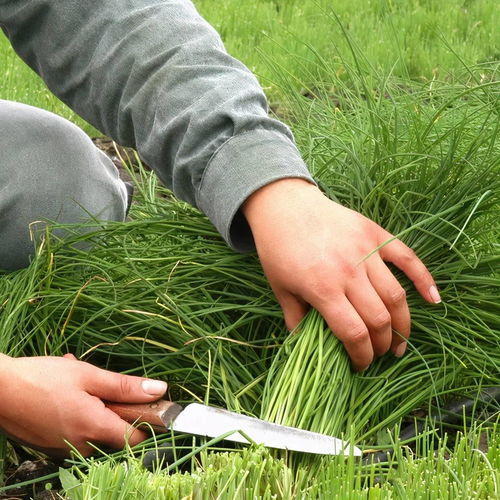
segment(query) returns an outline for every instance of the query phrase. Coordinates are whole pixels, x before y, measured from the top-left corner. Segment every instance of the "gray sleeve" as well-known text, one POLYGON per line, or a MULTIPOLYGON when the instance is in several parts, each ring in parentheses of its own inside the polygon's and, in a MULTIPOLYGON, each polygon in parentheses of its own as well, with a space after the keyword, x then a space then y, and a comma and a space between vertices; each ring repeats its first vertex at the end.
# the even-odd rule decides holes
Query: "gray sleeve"
POLYGON ((253 248, 251 233, 240 211, 241 204, 255 190, 279 178, 296 177, 312 180, 294 144, 292 134, 285 125, 268 117, 266 99, 256 79, 245 66, 227 54, 217 33, 197 12, 190 0, 0 0, 0 23, 18 54, 44 79, 50 90, 90 123, 122 145, 135 147, 143 160, 153 168, 162 180, 177 196, 202 210, 211 220, 228 243, 237 250, 244 251, 253 248))

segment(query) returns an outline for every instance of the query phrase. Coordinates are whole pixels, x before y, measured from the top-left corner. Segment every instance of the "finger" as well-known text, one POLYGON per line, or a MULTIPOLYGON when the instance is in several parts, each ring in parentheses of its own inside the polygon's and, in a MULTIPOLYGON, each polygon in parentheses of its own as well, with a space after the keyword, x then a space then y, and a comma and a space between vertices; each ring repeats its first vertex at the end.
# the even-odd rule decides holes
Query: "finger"
POLYGON ((373 287, 377 292, 380 298, 389 312, 391 317, 392 335, 391 350, 397 357, 401 357, 405 352, 407 344, 405 340, 410 336, 411 320, 409 308, 406 299, 406 292, 383 261, 379 260, 368 268, 368 275, 373 287))
POLYGON ((391 346, 392 340, 391 315, 366 275, 364 275, 353 281, 346 292, 346 295, 352 305, 356 310, 366 326, 369 332, 374 353, 377 356, 381 356, 387 352, 391 346))
MULTIPOLYGON (((396 239, 380 249, 380 254, 384 261, 391 262, 404 272, 412 281, 417 289, 424 299, 431 303, 439 303, 441 300, 437 287, 430 273, 420 259, 416 256, 415 252, 399 240, 396 239)), ((392 238, 391 234, 384 231, 388 239, 392 238)))
POLYGON ((122 449, 127 444, 133 447, 148 438, 148 434, 144 431, 133 426, 121 419, 118 415, 108 408, 104 407, 97 413, 96 422, 98 422, 92 435, 91 442, 97 445, 102 445, 110 447, 114 449, 122 449))
POLYGON ((279 296, 277 294, 277 297, 284 314, 284 318, 286 326, 290 331, 296 328, 307 312, 309 308, 308 304, 304 301, 299 299, 292 294, 287 293, 279 296))
POLYGON ((88 365, 89 369, 85 377, 84 383, 85 389, 88 393, 108 401, 136 403, 153 401, 163 396, 167 389, 167 383, 163 381, 149 379, 133 376, 125 375, 104 370, 88 365))
POLYGON ((62 356, 62 357, 68 359, 73 360, 77 360, 77 358, 71 353, 67 353, 62 356))
POLYGON ((352 305, 343 294, 328 301, 321 301, 310 304, 316 308, 326 321, 329 327, 343 344, 352 362, 354 369, 358 371, 363 371, 370 365, 374 357, 374 353, 368 329, 363 321, 352 305))

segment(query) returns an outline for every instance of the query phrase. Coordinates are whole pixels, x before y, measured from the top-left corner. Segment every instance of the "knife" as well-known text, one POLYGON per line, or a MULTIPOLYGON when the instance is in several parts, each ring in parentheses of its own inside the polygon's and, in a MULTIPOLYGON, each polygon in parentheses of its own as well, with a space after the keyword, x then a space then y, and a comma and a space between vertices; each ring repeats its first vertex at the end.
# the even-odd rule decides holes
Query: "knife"
POLYGON ((247 444, 251 444, 242 434, 247 435, 253 442, 272 448, 326 455, 347 455, 362 456, 361 450, 345 441, 327 435, 272 423, 256 418, 243 415, 226 410, 196 403, 189 404, 185 408, 171 401, 159 400, 148 404, 138 404, 106 403, 107 407, 117 414, 124 420, 132 424, 147 423, 155 430, 162 432, 169 430, 190 434, 214 438, 232 431, 235 432, 224 438, 231 441, 247 444))

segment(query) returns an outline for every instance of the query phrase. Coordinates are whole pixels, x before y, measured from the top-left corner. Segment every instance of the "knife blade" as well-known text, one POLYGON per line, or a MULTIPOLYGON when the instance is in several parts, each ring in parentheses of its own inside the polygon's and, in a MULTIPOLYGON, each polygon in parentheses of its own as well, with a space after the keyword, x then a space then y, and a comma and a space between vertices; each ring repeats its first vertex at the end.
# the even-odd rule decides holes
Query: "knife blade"
POLYGON ((190 434, 214 438, 232 431, 235 432, 224 438, 234 442, 249 444, 249 442, 239 431, 248 436, 253 442, 272 448, 326 455, 347 455, 362 456, 361 450, 345 441, 331 436, 277 424, 222 409, 196 403, 189 404, 185 408, 171 401, 161 400, 147 404, 136 404, 106 403, 106 406, 116 413, 124 420, 132 424, 148 423, 156 430, 163 432, 170 430, 190 434))

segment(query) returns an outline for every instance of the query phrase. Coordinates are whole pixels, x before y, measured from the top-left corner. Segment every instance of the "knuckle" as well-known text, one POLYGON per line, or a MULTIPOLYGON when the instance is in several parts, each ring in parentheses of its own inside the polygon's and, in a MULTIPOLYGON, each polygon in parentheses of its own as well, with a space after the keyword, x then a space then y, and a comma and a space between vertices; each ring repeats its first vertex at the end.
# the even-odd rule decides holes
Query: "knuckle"
POLYGON ((355 265, 350 262, 342 262, 339 267, 341 274, 345 277, 349 279, 352 279, 356 277, 359 272, 359 268, 355 265))
POLYGON ((306 283, 306 288, 309 292, 308 294, 316 301, 320 303, 324 302, 327 300, 331 300, 335 293, 335 289, 333 285, 329 280, 323 279, 309 279, 306 283))
POLYGON ((307 281, 313 282, 323 275, 325 268, 328 264, 326 260, 320 257, 316 256, 311 256, 310 261, 304 265, 301 271, 301 276, 307 281))
POLYGON ((401 257, 404 263, 407 264, 411 264, 415 262, 418 258, 414 250, 410 248, 406 248, 401 257))
POLYGON ((85 432, 81 434, 79 441, 86 444, 87 442, 96 443, 100 442, 103 438, 109 431, 109 430, 103 423, 98 420, 92 422, 92 425, 87 428, 85 432))
POLYGON ((405 301, 407 296, 406 291, 403 287, 399 286, 395 287, 390 291, 389 296, 389 300, 391 304, 399 304, 405 301))
POLYGON ((350 343, 358 344, 366 341, 369 337, 369 332, 367 328, 364 324, 357 324, 351 328, 349 336, 350 343))
POLYGON ((383 330, 388 328, 391 324, 391 317, 388 311, 386 310, 385 310, 376 315, 372 321, 372 327, 377 330, 383 330))
POLYGON ((120 388, 121 394, 126 395, 130 394, 132 391, 132 385, 130 380, 129 377, 125 376, 121 376, 120 379, 120 388))

